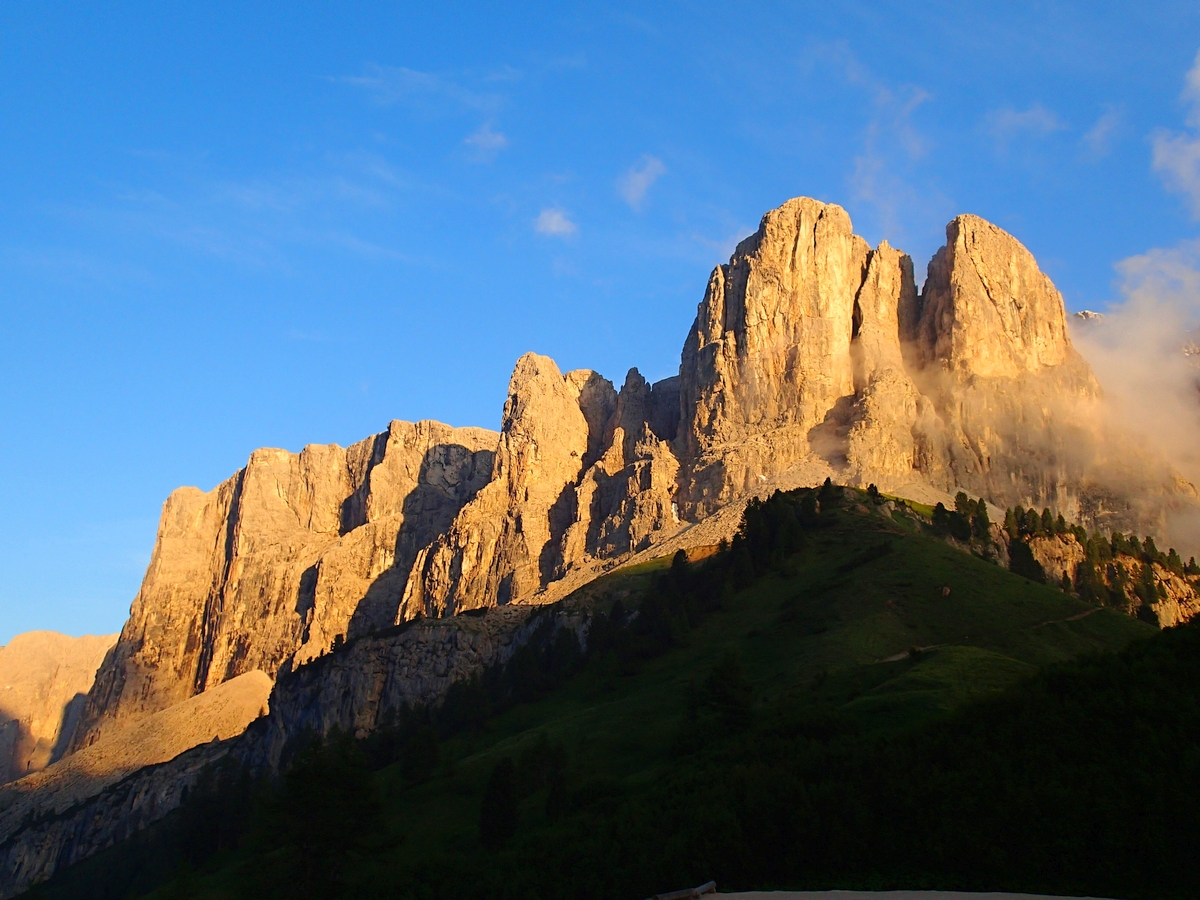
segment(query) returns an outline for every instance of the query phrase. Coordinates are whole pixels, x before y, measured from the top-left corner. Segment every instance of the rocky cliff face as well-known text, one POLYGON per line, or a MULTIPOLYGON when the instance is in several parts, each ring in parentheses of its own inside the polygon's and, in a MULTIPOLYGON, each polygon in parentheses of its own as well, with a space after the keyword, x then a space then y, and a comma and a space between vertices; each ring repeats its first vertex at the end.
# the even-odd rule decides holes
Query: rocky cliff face
POLYGON ((650 385, 633 369, 620 389, 590 370, 561 373, 552 360, 530 353, 520 359, 512 375, 500 432, 394 422, 389 431, 348 448, 313 446, 296 455, 277 450, 256 451, 245 469, 209 493, 182 488, 167 501, 152 563, 123 633, 93 686, 74 746, 83 746, 126 719, 136 719, 255 668, 272 675, 317 657, 339 636, 353 638, 399 621, 500 605, 543 602, 631 554, 718 538, 710 524, 736 528, 736 516, 723 516, 754 493, 832 478, 935 502, 961 487, 1000 506, 1049 506, 1091 526, 1162 533, 1165 510, 1195 504, 1195 492, 1141 448, 1130 447, 1096 423, 1099 387, 1068 339, 1062 297, 1014 237, 972 215, 955 218, 918 294, 911 259, 885 242, 872 250, 840 207, 800 197, 765 215, 758 230, 713 272, 684 345, 678 377, 650 385))
POLYGON ((230 750, 230 739, 244 733, 248 725, 266 712, 273 681, 263 672, 248 672, 196 697, 146 717, 37 772, 0 788, 0 897, 11 896, 52 875, 59 868, 81 860, 135 833, 178 807, 206 765, 221 759, 230 750))
POLYGON ((561 374, 551 359, 526 353, 514 369, 491 481, 459 514, 447 532, 419 554, 404 595, 404 615, 444 615, 491 605, 526 601, 575 566, 592 559, 616 556, 644 546, 651 534, 678 523, 671 509, 678 464, 668 443, 676 426, 675 407, 678 395, 672 379, 652 387, 633 369, 618 395, 609 381, 588 370, 561 374))
POLYGON ((676 445, 682 466, 680 505, 686 518, 701 518, 774 476, 818 460, 829 466, 838 482, 871 484, 910 496, 963 489, 1001 505, 1048 505, 1071 517, 1100 527, 1168 531, 1165 515, 1174 506, 1192 506, 1196 494, 1159 459, 1107 429, 1098 411, 1100 392, 1091 371, 1069 342, 1062 298, 1025 247, 1009 234, 975 216, 961 215, 947 226, 947 242, 930 263, 924 289, 917 294, 910 259, 884 243, 873 250, 854 233, 843 209, 802 197, 766 214, 757 233, 739 245, 729 264, 715 269, 684 348, 681 366, 682 431, 676 445))
POLYGON ((277 771, 287 745, 309 734, 327 735, 336 729, 362 738, 385 725, 405 708, 437 704, 453 684, 478 674, 490 666, 504 664, 535 635, 538 627, 571 628, 582 635, 587 617, 583 613, 533 608, 525 604, 488 609, 483 615, 458 616, 412 623, 409 627, 360 638, 338 651, 280 678, 271 697, 272 715, 260 721, 238 750, 240 760, 256 771, 277 771))
POLYGON ((509 605, 478 614, 415 622, 352 640, 339 649, 280 677, 273 688, 265 673, 252 671, 114 733, 39 774, 0 789, 0 898, 10 897, 154 823, 178 807, 208 766, 231 761, 256 773, 277 772, 286 751, 313 734, 327 735, 336 729, 363 737, 409 706, 437 703, 456 682, 508 661, 516 650, 532 642, 551 640, 564 627, 586 640, 586 610, 509 605), (266 711, 269 692, 271 715, 259 715, 266 711))
POLYGON ((100 793, 56 813, 31 818, 20 828, 0 841, 0 899, 17 896, 50 877, 60 869, 82 861, 132 836, 177 808, 200 781, 206 768, 220 762, 230 752, 230 741, 209 743, 189 749, 168 762, 146 767, 108 787, 100 793))
POLYGON ((210 492, 185 487, 173 493, 164 506, 154 554, 119 641, 99 670, 72 747, 88 746, 114 727, 163 709, 245 672, 260 670, 273 676, 286 661, 308 659, 328 648, 335 635, 349 636, 394 623, 412 559, 488 481, 498 435, 482 429, 455 429, 436 423, 392 423, 388 431, 344 449, 335 445, 312 445, 297 455, 280 450, 255 450, 245 468, 210 492))
MULTIPOLYGON (((1200 576, 1173 571, 1159 562, 1150 562, 1121 552, 1095 566, 1095 575, 1109 592, 1106 602, 1134 616, 1145 603, 1138 595, 1136 585, 1144 579, 1152 581, 1156 591, 1155 601, 1149 604, 1160 626, 1166 628, 1187 622, 1200 614, 1200 576)), ((1087 557, 1085 550, 1074 535, 1039 535, 1027 541, 1033 556, 1042 567, 1049 583, 1060 584, 1065 574, 1076 587, 1080 584, 1082 567, 1087 557)), ((1006 542, 1008 535, 999 535, 1006 542)))
POLYGON ((0 784, 40 770, 59 758, 65 750, 97 671, 107 652, 116 642, 116 635, 74 638, 53 632, 39 631, 18 635, 7 645, 0 648, 0 784))
MULTIPOLYGON (((855 389, 851 348, 856 320, 856 299, 863 284, 871 251, 865 240, 853 234, 849 216, 839 207, 800 197, 765 215, 757 233, 739 244, 729 264, 715 269, 683 350, 680 375, 683 432, 680 439, 681 454, 691 465, 684 497, 687 514, 701 518, 736 495, 754 488, 758 477, 782 470, 811 452, 810 431, 822 424, 843 398, 853 397, 855 389)), ((880 272, 874 283, 901 280, 880 272)), ((898 348, 898 333, 887 339, 898 348)))

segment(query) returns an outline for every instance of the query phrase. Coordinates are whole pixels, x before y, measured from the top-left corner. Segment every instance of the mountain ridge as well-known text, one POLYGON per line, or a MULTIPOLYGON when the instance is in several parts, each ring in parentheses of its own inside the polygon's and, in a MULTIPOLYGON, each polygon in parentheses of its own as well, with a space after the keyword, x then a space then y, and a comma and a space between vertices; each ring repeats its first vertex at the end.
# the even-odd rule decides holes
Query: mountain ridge
POLYGON ((387 431, 345 449, 314 444, 300 452, 257 450, 239 473, 209 493, 183 488, 167 500, 151 565, 117 646, 100 669, 71 746, 78 750, 112 730, 255 668, 273 676, 320 654, 333 643, 420 616, 442 616, 495 605, 536 602, 649 548, 731 536, 740 516, 718 514, 770 489, 833 480, 935 501, 960 488, 999 505, 1047 505, 1088 526, 1164 532, 1172 510, 1195 508, 1195 490, 1155 456, 1104 431, 1095 414, 1101 395, 1091 371, 1069 342, 1062 297, 1021 242, 977 216, 955 218, 918 294, 910 258, 885 242, 872 250, 837 205, 799 197, 765 214, 758 230, 713 272, 682 350, 679 376, 650 385, 633 368, 620 389, 590 369, 562 373, 550 358, 526 353, 514 367, 500 432, 394 421, 387 431))

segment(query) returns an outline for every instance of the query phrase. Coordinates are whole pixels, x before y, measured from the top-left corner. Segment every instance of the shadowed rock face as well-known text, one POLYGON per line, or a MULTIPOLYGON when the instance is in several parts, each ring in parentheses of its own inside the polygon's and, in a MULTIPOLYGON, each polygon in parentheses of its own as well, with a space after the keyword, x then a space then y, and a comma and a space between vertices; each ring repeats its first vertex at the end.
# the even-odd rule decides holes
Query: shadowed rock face
POLYGON ((97 670, 107 651, 116 643, 116 635, 73 638, 56 632, 38 631, 18 635, 7 645, 0 648, 0 784, 43 769, 60 757, 65 749, 97 670))
POLYGON ((712 276, 684 345, 678 376, 650 385, 634 368, 620 389, 593 371, 560 372, 551 359, 527 353, 513 370, 500 433, 405 422, 352 447, 310 446, 301 453, 256 450, 246 468, 211 492, 182 488, 167 500, 152 561, 122 636, 95 680, 73 746, 84 746, 118 723, 148 715, 253 669, 273 675, 319 655, 339 636, 354 637, 401 620, 553 598, 556 591, 647 547, 718 539, 736 527, 737 515, 723 515, 754 493, 824 477, 934 500, 961 488, 1000 505, 1050 506, 1088 524, 1161 533, 1166 510, 1194 503, 1195 491, 1142 449, 1128 446, 1095 415, 1100 392, 1088 367, 1069 343, 1062 298, 1018 240, 974 215, 955 218, 918 294, 910 258, 884 242, 872 250, 839 206, 799 197, 772 211, 712 276))

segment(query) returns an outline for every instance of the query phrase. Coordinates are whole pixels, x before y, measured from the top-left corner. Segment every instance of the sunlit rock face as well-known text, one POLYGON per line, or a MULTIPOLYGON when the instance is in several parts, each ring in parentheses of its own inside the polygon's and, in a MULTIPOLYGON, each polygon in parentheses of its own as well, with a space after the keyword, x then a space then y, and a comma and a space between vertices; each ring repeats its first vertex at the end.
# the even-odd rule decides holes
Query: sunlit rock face
POLYGON ((75 749, 92 743, 110 728, 165 708, 245 672, 260 670, 273 677, 283 663, 297 663, 327 650, 333 639, 375 630, 396 621, 408 569, 417 551, 446 529, 460 508, 489 480, 498 434, 482 429, 457 429, 431 422, 393 423, 387 431, 351 446, 313 445, 296 454, 274 449, 254 451, 245 468, 210 492, 184 487, 172 493, 164 506, 152 559, 118 643, 97 674, 72 745, 75 749))
POLYGON ((715 269, 684 346, 680 368, 681 418, 680 450, 690 470, 682 493, 688 515, 703 516, 741 492, 756 487, 757 478, 782 470, 811 452, 810 430, 824 422, 841 398, 854 395, 854 368, 851 356, 856 304, 872 252, 864 239, 853 234, 849 216, 839 207, 800 197, 765 215, 757 233, 739 244, 729 264, 715 269))
MULTIPOLYGON (((575 373, 565 378, 551 359, 530 353, 519 359, 509 385, 501 436, 490 481, 457 516, 446 534, 421 553, 406 591, 405 606, 411 615, 436 615, 526 599, 541 587, 545 555, 555 537, 563 494, 578 479, 588 454, 591 433, 582 389, 593 380, 593 373, 575 373)), ((603 410, 613 386, 607 383, 597 391, 588 391, 585 396, 603 410)))
POLYGON ((1090 525, 1165 532, 1167 512, 1194 501, 1194 491, 1152 452, 1126 439, 1102 416, 1100 388, 1086 363, 1070 344, 1062 297, 1020 241, 977 216, 959 216, 947 226, 947 243, 930 262, 923 290, 917 293, 910 259, 884 242, 873 249, 852 232, 849 216, 839 207, 801 197, 765 215, 757 233, 738 246, 729 264, 715 269, 684 348, 681 365, 680 508, 685 518, 702 518, 748 491, 756 491, 793 469, 826 465, 837 482, 871 484, 912 496, 966 491, 1004 505, 1050 506, 1090 525))
POLYGON ((736 527, 737 515, 721 515, 754 494, 825 479, 879 488, 933 502, 961 489, 1001 506, 1048 506, 1088 525, 1159 533, 1171 509, 1195 507, 1195 491, 1147 448, 1124 439, 1098 413, 1102 397, 1091 371, 1069 342, 1062 298, 1025 247, 1008 233, 972 215, 954 219, 918 293, 911 258, 884 242, 872 249, 837 205, 799 197, 768 213, 726 264, 714 269, 683 347, 678 375, 651 385, 633 368, 620 388, 589 369, 564 373, 547 357, 526 353, 513 370, 499 432, 402 421, 352 447, 310 446, 300 453, 256 450, 245 469, 210 492, 182 488, 167 500, 151 565, 119 642, 97 675, 72 746, 84 746, 125 720, 135 720, 254 669, 272 676, 323 654, 330 646, 412 618, 444 616, 495 605, 547 602, 646 547, 714 543, 736 527))
POLYGON ((676 524, 671 505, 679 466, 666 440, 675 426, 673 385, 649 386, 636 370, 631 370, 620 392, 596 373, 583 370, 562 375, 551 359, 526 353, 513 373, 491 482, 459 513, 447 533, 419 554, 404 597, 404 616, 440 615, 492 605, 526 601, 578 564, 641 549, 655 532, 676 524))
POLYGON ((986 378, 1004 377, 1015 378, 1027 373, 1039 373, 1067 362, 1073 353, 1066 329, 1066 314, 1061 295, 1024 246, 1006 232, 974 215, 961 215, 946 226, 947 242, 932 259, 911 335, 921 365, 986 378))
POLYGON ((0 784, 41 770, 63 755, 97 670, 108 651, 116 642, 116 635, 73 638, 56 632, 36 631, 18 635, 0 649, 0 784))

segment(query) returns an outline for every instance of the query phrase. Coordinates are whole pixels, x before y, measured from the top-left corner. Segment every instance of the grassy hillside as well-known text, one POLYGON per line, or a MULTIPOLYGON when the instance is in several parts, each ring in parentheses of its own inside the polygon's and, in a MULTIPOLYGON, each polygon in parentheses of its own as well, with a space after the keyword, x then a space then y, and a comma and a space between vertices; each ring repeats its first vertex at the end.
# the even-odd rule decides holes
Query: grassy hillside
MULTIPOLYGON (((236 790, 208 816, 242 821, 214 857, 179 851, 180 834, 194 834, 197 812, 178 816, 135 845, 67 873, 46 889, 46 896, 100 896, 93 872, 121 870, 120 855, 153 854, 162 872, 189 855, 197 868, 153 893, 154 897, 319 896, 639 897, 715 877, 729 887, 925 886, 999 889, 1031 885, 1018 866, 997 867, 994 882, 972 880, 945 864, 926 861, 906 872, 886 854, 848 853, 844 846, 811 853, 823 835, 842 833, 845 841, 899 841, 886 826, 919 810, 938 817, 940 809, 913 796, 872 812, 873 797, 888 796, 899 776, 888 761, 905 758, 922 771, 932 764, 916 749, 981 709, 1000 710, 1044 667, 1122 647, 1158 632, 1149 625, 1025 579, 931 537, 915 515, 852 492, 826 496, 817 513, 816 492, 797 492, 752 511, 745 541, 690 566, 667 560, 611 574, 563 603, 593 606, 601 615, 586 656, 558 641, 530 671, 545 674, 541 691, 512 691, 498 704, 499 679, 464 688, 442 712, 404 722, 393 746, 379 740, 359 750, 345 741, 302 755, 285 788, 248 804, 236 790), (310 822, 308 837, 288 831, 295 820, 310 822), (861 783, 869 772, 886 773, 873 789, 861 783)), ((115 897, 136 885, 112 883, 115 897)))

